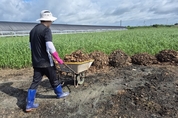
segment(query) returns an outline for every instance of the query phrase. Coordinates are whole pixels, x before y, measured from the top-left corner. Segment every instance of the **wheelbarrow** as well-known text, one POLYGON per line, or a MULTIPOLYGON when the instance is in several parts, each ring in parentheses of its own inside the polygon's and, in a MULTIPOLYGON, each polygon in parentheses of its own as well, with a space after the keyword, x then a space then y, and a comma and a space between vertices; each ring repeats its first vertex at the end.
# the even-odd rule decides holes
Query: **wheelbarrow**
POLYGON ((59 70, 60 73, 64 72, 68 73, 72 73, 72 77, 74 81, 74 87, 78 87, 79 83, 80 85, 83 84, 85 79, 87 70, 89 69, 92 64, 94 60, 87 60, 89 61, 77 62, 63 62, 65 63, 61 65, 59 64, 60 67, 59 70))

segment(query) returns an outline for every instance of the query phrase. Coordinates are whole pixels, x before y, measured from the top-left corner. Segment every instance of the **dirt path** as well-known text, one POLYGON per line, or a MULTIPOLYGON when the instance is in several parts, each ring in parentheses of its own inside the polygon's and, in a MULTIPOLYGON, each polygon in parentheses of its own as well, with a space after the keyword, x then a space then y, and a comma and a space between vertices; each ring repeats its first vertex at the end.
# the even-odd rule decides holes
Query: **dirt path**
POLYGON ((39 108, 33 112, 29 113, 24 112, 27 90, 30 85, 32 77, 32 68, 25 69, 19 70, 0 70, 0 112, 1 110, 0 117, 5 118, 23 117, 24 118, 32 117, 39 118, 107 118, 111 118, 115 117, 124 118, 157 118, 161 117, 170 118, 178 118, 178 75, 178 71, 177 67, 171 66, 165 66, 167 67, 159 66, 150 66, 152 67, 144 66, 127 66, 129 67, 117 68, 110 68, 110 71, 106 73, 88 74, 84 84, 79 86, 78 88, 74 88, 72 84, 71 78, 66 77, 67 85, 63 87, 64 91, 70 91, 70 96, 65 99, 56 99, 53 90, 52 90, 48 81, 45 76, 38 89, 36 98, 36 102, 40 104, 39 108))

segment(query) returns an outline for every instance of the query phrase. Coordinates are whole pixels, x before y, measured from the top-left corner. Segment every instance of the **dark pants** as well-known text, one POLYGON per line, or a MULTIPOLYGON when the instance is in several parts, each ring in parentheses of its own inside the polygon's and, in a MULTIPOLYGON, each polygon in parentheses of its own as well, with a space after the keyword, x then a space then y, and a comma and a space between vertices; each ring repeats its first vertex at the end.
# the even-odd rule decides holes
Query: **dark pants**
POLYGON ((43 76, 46 75, 48 78, 50 83, 53 88, 56 88, 60 83, 58 79, 56 73, 56 69, 54 65, 53 67, 41 68, 35 68, 34 66, 34 70, 33 81, 29 89, 37 89, 39 84, 40 84, 41 81, 43 76))

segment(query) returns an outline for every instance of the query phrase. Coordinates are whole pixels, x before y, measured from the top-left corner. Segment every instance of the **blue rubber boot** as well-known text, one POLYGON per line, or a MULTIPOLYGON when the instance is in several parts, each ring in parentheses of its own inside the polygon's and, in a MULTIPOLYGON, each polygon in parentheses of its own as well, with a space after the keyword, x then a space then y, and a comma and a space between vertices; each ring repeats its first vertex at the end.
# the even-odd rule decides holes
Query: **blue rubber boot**
POLYGON ((34 89, 30 89, 28 90, 27 103, 26 108, 26 112, 30 112, 31 111, 39 106, 39 104, 35 104, 34 102, 36 94, 36 90, 34 89))
POLYGON ((63 98, 69 95, 69 92, 63 92, 62 89, 61 85, 58 85, 55 89, 54 87, 54 91, 57 96, 57 98, 63 98))

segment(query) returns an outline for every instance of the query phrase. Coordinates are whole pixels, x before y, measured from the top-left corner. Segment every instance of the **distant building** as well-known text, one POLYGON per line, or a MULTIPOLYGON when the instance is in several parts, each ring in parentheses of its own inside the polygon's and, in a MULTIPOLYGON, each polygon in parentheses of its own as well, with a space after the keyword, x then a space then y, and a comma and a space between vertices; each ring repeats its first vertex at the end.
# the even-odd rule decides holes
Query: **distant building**
MULTIPOLYGON (((108 26, 92 25, 78 25, 62 24, 52 24, 51 27, 50 27, 53 33, 70 33, 87 32, 94 32, 98 31, 115 30, 125 30, 126 28, 127 27, 119 26, 108 26)), ((0 36, 11 35, 28 35, 30 30, 38 23, 34 23, 18 22, 6 22, 0 21, 0 36)))

